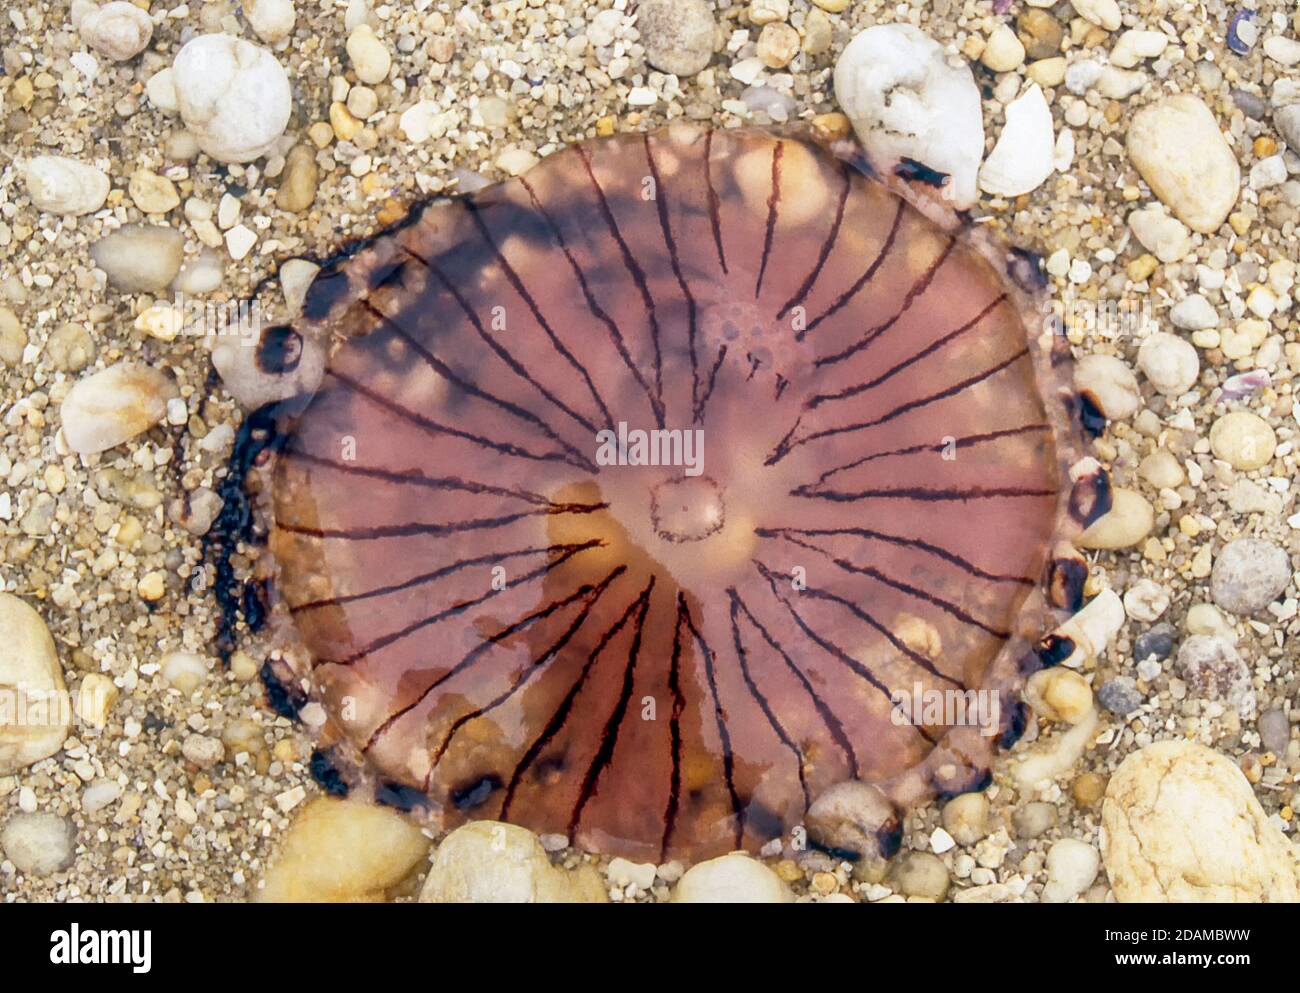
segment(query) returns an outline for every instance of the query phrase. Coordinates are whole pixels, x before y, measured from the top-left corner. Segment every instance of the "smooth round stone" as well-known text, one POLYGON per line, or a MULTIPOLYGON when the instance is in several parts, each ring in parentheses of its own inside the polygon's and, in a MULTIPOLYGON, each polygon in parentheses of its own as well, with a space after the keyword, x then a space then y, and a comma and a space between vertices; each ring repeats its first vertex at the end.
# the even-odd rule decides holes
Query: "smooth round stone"
POLYGON ((1061 903, 1068 902, 1083 893, 1093 883, 1100 866, 1100 854, 1093 846, 1077 839, 1063 838, 1053 843, 1046 857, 1048 881, 1042 892, 1041 898, 1043 903, 1061 903))
POLYGON ((1180 740, 1158 742, 1128 756, 1110 779, 1102 809, 1102 854, 1111 888, 1118 902, 1297 902, 1300 898, 1294 850, 1290 841, 1270 822, 1244 775, 1232 760, 1196 743, 1180 740))
POLYGON ((68 868, 74 860, 76 835, 75 828, 70 822, 52 813, 14 813, 0 830, 0 846, 5 856, 21 873, 35 877, 45 877, 68 868))
POLYGON ((889 858, 896 852, 899 826, 898 813, 880 790, 871 784, 855 780, 847 780, 831 787, 816 798, 806 812, 805 823, 812 839, 825 848, 854 853, 864 858, 889 858))
POLYGON ((309 146, 300 144, 293 147, 286 156, 286 163, 276 195, 276 204, 280 209, 295 213, 299 213, 309 208, 314 201, 318 188, 319 172, 314 153, 309 146))
POLYGON ((292 0, 244 0, 242 5, 244 13, 258 38, 268 44, 275 44, 287 38, 292 32, 296 18, 296 12, 292 0))
POLYGON ((733 853, 700 863, 687 870, 672 892, 673 903, 788 903, 794 900, 793 894, 783 880, 772 870, 762 863, 743 853, 733 853))
POLYGON ((144 169, 134 172, 128 181, 128 194, 139 209, 146 214, 164 213, 173 209, 180 204, 180 199, 173 183, 165 177, 144 169))
POLYGON ((1080 17, 1092 24, 1101 27, 1107 31, 1116 31, 1121 25, 1121 13, 1117 0, 1070 0, 1071 4, 1080 17))
POLYGON ((42 155, 28 160, 22 165, 21 170, 29 195, 37 209, 65 216, 75 216, 96 211, 103 206, 111 187, 109 177, 95 166, 62 156, 42 155))
POLYGON ((1200 294, 1192 294, 1177 302, 1170 310, 1170 319, 1175 326, 1181 329, 1193 331, 1216 327, 1219 322, 1217 313, 1211 304, 1200 294))
POLYGON ((1158 449, 1144 457, 1139 466, 1139 474, 1142 479, 1158 489, 1175 489, 1186 481, 1186 475, 1177 457, 1166 449, 1158 449))
POLYGON ((1134 546, 1149 534, 1154 524, 1154 510, 1149 502, 1138 492, 1117 486, 1112 492, 1112 509, 1085 530, 1078 540, 1079 547, 1087 549, 1120 549, 1134 546))
POLYGON ((102 6, 93 8, 82 16, 77 26, 80 37, 89 47, 115 61, 127 61, 142 52, 148 45, 153 33, 153 23, 148 13, 137 6, 124 0, 114 0, 102 6))
POLYGON ((602 880, 589 865, 571 873, 552 865, 539 839, 531 832, 518 826, 492 821, 474 821, 454 830, 439 844, 419 898, 422 903, 587 903, 604 902, 607 898, 602 880))
POLYGON ((1254 717, 1257 702, 1250 668, 1227 638, 1209 635, 1193 635, 1185 640, 1179 648, 1176 665, 1191 694, 1200 699, 1219 702, 1235 711, 1245 720, 1254 717))
POLYGON ((1097 408, 1108 420, 1120 420, 1130 416, 1142 407, 1141 392, 1134 372, 1122 359, 1111 355, 1092 354, 1083 357, 1074 364, 1074 380, 1076 389, 1089 397, 1097 408))
POLYGON ((91 259, 106 273, 110 285, 123 292, 158 292, 168 287, 179 271, 183 258, 184 236, 173 228, 155 225, 140 224, 123 226, 90 246, 91 259))
POLYGON ((1194 347, 1183 339, 1165 332, 1155 332, 1148 336, 1139 348, 1137 360, 1139 367, 1156 390, 1166 396, 1178 396, 1190 390, 1198 380, 1200 368, 1199 358, 1194 347))
POLYGON ((54 642, 41 615, 23 600, 8 593, 0 592, 0 644, 5 648, 0 654, 0 687, 11 688, 12 696, 0 710, 0 775, 10 775, 57 752, 67 737, 71 719, 71 708, 54 642))
POLYGON ((1136 620, 1146 622, 1153 622, 1159 618, 1169 606, 1170 599, 1169 593, 1164 587, 1152 580, 1144 578, 1135 583, 1124 593, 1123 602, 1127 616, 1136 620))
POLYGON ((637 9, 637 28, 649 64, 656 69, 681 77, 694 76, 708 65, 713 55, 716 25, 711 5, 701 0, 642 0, 637 9))
POLYGON ((361 82, 372 85, 382 82, 387 79, 391 66, 391 55, 387 47, 378 37, 369 25, 362 24, 351 30, 346 43, 346 49, 357 77, 361 82))
POLYGON ((1241 538, 1228 543, 1216 557, 1211 573, 1211 594, 1216 605, 1235 614, 1248 615, 1261 611, 1281 595, 1293 577, 1290 560, 1285 550, 1271 541, 1255 538, 1241 538))
POLYGON ((167 401, 179 395, 174 381, 169 374, 155 367, 132 362, 121 362, 79 381, 73 386, 62 403, 60 413, 64 438, 71 450, 79 454, 92 454, 113 448, 154 426, 166 416, 167 401))
POLYGON ((995 28, 989 37, 983 51, 980 56, 980 60, 986 67, 995 72, 1007 72, 1015 69, 1025 60, 1026 49, 1014 31, 1004 23, 995 28))
POLYGON ((1038 671, 1027 682, 1024 692, 1025 699, 1036 714, 1049 720, 1076 725, 1093 711, 1093 694, 1090 686, 1080 674, 1070 669, 1059 666, 1038 671))
POLYGON ((1211 427, 1209 438, 1212 452, 1216 457, 1228 462, 1235 469, 1247 471, 1262 468, 1272 460, 1276 447, 1276 436, 1271 426, 1257 415, 1248 411, 1234 411, 1219 417, 1211 427))
POLYGON ((1200 98, 1190 95, 1178 95, 1163 99, 1138 111, 1129 125, 1127 149, 1130 160, 1159 199, 1167 204, 1176 216, 1195 231, 1207 234, 1217 231, 1237 201, 1241 178, 1239 165, 1212 112, 1200 98), (1188 149, 1195 149, 1197 154, 1188 154, 1188 149))
POLYGON ((271 52, 251 43, 225 34, 206 34, 192 39, 177 54, 172 71, 172 80, 181 117, 205 153, 221 162, 248 162, 267 153, 286 128, 292 109, 292 95, 286 72, 271 52))
POLYGON ((408 876, 425 857, 431 843, 413 823, 390 808, 366 802, 321 796, 302 807, 282 838, 255 898, 259 902, 373 902, 383 900, 387 891, 408 876))
POLYGON ((1040 836, 1052 828, 1057 822, 1057 812, 1053 805, 1040 801, 1034 801, 1017 808, 1012 816, 1012 825, 1019 839, 1031 840, 1040 836))
POLYGON ((905 896, 926 899, 939 902, 946 896, 950 885, 950 878, 948 870, 941 859, 929 852, 912 852, 894 866, 891 874, 895 887, 905 896))
POLYGON ((959 845, 968 846, 975 844, 987 835, 990 829, 989 818, 990 811, 987 797, 982 791, 961 794, 948 801, 942 812, 943 827, 959 845))

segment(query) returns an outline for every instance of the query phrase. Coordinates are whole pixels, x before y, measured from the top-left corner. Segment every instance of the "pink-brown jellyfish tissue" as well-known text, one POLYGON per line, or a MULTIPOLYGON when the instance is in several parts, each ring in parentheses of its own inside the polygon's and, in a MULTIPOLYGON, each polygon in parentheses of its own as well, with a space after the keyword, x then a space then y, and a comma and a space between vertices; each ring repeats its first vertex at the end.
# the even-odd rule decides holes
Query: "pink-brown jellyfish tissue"
POLYGON ((271 544, 280 614, 291 618, 292 650, 322 721, 332 760, 351 782, 412 798, 442 826, 467 817, 508 820, 590 850, 649 860, 697 859, 790 836, 818 795, 845 779, 872 782, 898 805, 982 785, 996 740, 1015 721, 1012 687, 1050 608, 1054 550, 1072 516, 1067 469, 1073 432, 1032 301, 1001 259, 952 216, 918 208, 901 189, 808 140, 678 126, 566 148, 523 177, 429 206, 320 273, 288 335, 293 342, 322 342, 328 356, 318 390, 294 411, 273 467, 271 544), (974 701, 962 723, 931 702, 974 701))

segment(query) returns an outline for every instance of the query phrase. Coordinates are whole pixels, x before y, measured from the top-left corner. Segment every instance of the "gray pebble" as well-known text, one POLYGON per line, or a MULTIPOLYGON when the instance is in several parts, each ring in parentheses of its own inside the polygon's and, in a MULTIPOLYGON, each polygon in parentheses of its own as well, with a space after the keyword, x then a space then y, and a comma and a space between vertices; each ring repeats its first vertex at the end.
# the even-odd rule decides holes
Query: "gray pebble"
POLYGON ((712 58, 716 26, 711 6, 702 0, 644 0, 638 7, 637 26, 650 65, 665 72, 684 77, 693 75, 704 69, 712 58))
POLYGON ((1097 692, 1097 699, 1103 708, 1122 717, 1131 713, 1140 707, 1144 699, 1132 677, 1118 676, 1104 683, 1097 692))
POLYGON ((1254 538, 1242 538, 1231 542, 1222 549, 1214 562, 1211 574, 1211 595, 1216 605, 1237 615, 1249 615, 1262 610, 1282 593, 1291 579, 1292 571, 1287 553, 1272 541, 1254 538))
POLYGON ((832 786, 818 797, 808 809, 805 820, 811 838, 821 846, 841 852, 851 852, 862 858, 891 858, 898 849, 902 825, 894 807, 875 786, 856 780, 848 780, 832 786))
POLYGON ((1052 804, 1040 801, 1028 803, 1016 809, 1012 816, 1012 823, 1018 837, 1022 839, 1032 839, 1040 836, 1052 828, 1057 823, 1057 812, 1052 804))
POLYGON ((1285 712, 1277 707, 1266 711, 1261 714, 1258 723, 1258 729, 1262 743, 1265 749, 1277 755, 1285 754, 1291 735, 1290 722, 1285 712))
POLYGON ((1176 638, 1176 631, 1170 623, 1161 623, 1153 626, 1136 638, 1134 648, 1134 659, 1139 662, 1149 658, 1164 660, 1172 654, 1176 638))
POLYGON ((1234 710, 1245 720, 1255 717, 1256 697, 1250 669, 1227 638, 1209 635, 1192 635, 1180 645, 1176 663, 1180 674, 1187 684, 1192 695, 1203 700, 1220 702, 1234 710))

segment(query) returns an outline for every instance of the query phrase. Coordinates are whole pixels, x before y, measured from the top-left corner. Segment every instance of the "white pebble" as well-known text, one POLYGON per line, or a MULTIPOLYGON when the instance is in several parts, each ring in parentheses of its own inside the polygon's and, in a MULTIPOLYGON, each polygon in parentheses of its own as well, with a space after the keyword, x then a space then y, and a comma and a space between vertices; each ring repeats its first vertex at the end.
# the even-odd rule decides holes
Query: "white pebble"
POLYGON ((346 50, 359 80, 364 83, 374 85, 387 79, 391 66, 391 55, 388 49, 367 24, 362 24, 353 29, 346 42, 346 50))
POLYGON ((41 155, 26 161, 22 167, 22 174, 33 203, 38 209, 62 215, 74 216, 94 212, 103 206, 111 187, 109 177, 96 167, 67 157, 47 155, 41 155))
POLYGON ((855 36, 839 57, 834 72, 835 96, 868 153, 884 166, 907 156, 951 177, 944 191, 945 196, 958 210, 973 205, 977 196, 977 177, 984 148, 981 96, 968 66, 950 66, 944 48, 915 27, 905 24, 883 24, 870 27, 855 36))
POLYGON ((23 600, 8 593, 0 592, 0 642, 5 648, 0 654, 0 685, 6 688, 6 706, 0 708, 0 776, 10 775, 53 754, 61 748, 70 726, 71 710, 54 642, 41 615, 23 600))
POLYGON ((257 36, 266 44, 274 44, 288 37, 292 31, 296 20, 296 13, 292 0, 244 0, 243 7, 244 13, 257 36))
POLYGON ((1144 340, 1138 351, 1138 366, 1157 390, 1167 396, 1178 396, 1188 391, 1196 382, 1199 375, 1199 358, 1194 347, 1183 339, 1165 332, 1155 332, 1144 340))
POLYGON ((155 367, 132 362, 120 362, 75 383, 60 407, 63 436, 71 450, 79 454, 92 454, 110 449, 149 429, 165 417, 168 400, 177 395, 175 383, 170 375, 155 367))
POLYGON ((180 114, 204 152, 221 162, 248 162, 265 154, 282 134, 292 111, 292 95, 285 70, 270 52, 251 43, 225 34, 209 34, 196 37, 180 49, 173 66, 173 80, 180 114))
POLYGON ((153 34, 153 23, 146 11, 124 0, 114 0, 101 7, 94 8, 85 13, 78 25, 78 32, 85 44, 115 61, 126 61, 137 55, 146 48, 153 34))

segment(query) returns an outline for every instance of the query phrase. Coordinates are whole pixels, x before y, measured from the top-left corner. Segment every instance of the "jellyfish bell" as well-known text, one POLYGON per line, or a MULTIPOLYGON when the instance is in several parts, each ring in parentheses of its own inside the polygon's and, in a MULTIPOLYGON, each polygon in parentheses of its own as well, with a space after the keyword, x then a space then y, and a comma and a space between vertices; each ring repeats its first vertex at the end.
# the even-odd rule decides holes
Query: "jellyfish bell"
POLYGON ((1087 467, 1070 475, 1081 445, 1058 339, 1041 332, 1041 306, 1017 256, 900 180, 861 170, 856 150, 758 130, 713 131, 676 123, 658 132, 592 141, 557 152, 525 175, 454 200, 416 206, 408 219, 323 268, 296 318, 263 351, 274 360, 319 354, 319 388, 285 406, 265 473, 275 613, 295 676, 326 714, 320 740, 336 778, 358 793, 412 802, 439 827, 472 817, 508 820, 595 851, 652 861, 701 858, 790 836, 815 800, 843 782, 869 783, 900 807, 986 784, 992 752, 1020 717, 1010 696, 1061 598, 1074 595, 1068 540, 1106 506, 1104 488, 1087 467), (897 720, 900 689, 922 703, 897 720))

